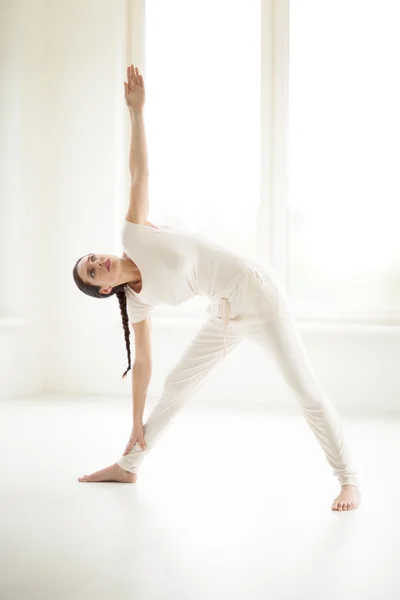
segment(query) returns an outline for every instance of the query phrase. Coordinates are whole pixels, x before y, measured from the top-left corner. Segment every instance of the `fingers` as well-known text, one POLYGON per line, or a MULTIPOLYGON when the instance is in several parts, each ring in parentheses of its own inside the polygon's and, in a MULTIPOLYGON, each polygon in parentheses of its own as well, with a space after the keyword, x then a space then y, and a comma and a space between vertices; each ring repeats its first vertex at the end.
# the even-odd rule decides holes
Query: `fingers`
POLYGON ((135 445, 135 444, 139 443, 140 447, 144 450, 147 450, 147 446, 145 441, 144 440, 144 436, 142 437, 136 437, 133 441, 128 444, 123 454, 123 456, 124 456, 130 452, 135 445))
POLYGON ((131 66, 128 66, 127 69, 127 74, 128 88, 131 88, 132 83, 131 66))
POLYGON ((136 444, 138 440, 136 436, 132 441, 128 443, 124 452, 123 456, 124 456, 130 452, 135 444, 136 444))
POLYGON ((143 87, 143 78, 141 74, 140 76, 139 69, 132 64, 127 67, 127 77, 128 81, 127 86, 128 86, 128 90, 131 90, 138 86, 143 87))
POLYGON ((139 73, 137 67, 135 69, 133 64, 127 67, 128 83, 130 89, 133 89, 138 83, 139 73))
POLYGON ((140 446, 143 450, 147 450, 147 446, 145 441, 144 438, 144 433, 143 431, 139 433, 138 437, 138 441, 140 446))

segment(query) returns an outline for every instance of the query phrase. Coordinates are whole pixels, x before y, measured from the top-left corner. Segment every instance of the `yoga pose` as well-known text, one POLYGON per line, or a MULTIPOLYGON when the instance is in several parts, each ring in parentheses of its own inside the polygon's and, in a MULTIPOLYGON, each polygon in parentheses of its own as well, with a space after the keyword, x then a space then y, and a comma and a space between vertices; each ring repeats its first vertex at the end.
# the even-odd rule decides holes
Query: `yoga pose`
POLYGON ((350 510, 359 506, 360 498, 357 477, 345 440, 338 413, 322 388, 311 366, 293 317, 286 293, 272 269, 199 236, 164 227, 156 227, 148 221, 148 177, 147 154, 143 114, 145 87, 138 69, 131 65, 127 70, 125 97, 131 119, 130 170, 131 174, 130 205, 121 227, 123 256, 104 254, 90 254, 79 259, 73 269, 74 280, 81 291, 96 298, 106 298, 117 294, 123 324, 129 365, 123 376, 131 369, 130 336, 130 322, 135 336, 135 357, 132 374, 133 412, 133 426, 130 439, 121 458, 114 464, 93 474, 78 478, 82 482, 114 481, 132 483, 136 481, 139 466, 181 409, 215 367, 246 338, 255 341, 267 355, 274 355, 281 374, 294 393, 301 411, 322 449, 342 489, 332 505, 332 510, 350 510), (161 395, 144 426, 143 413, 151 373, 151 310, 159 304, 177 305, 199 295, 209 297, 208 317, 165 381, 161 395))

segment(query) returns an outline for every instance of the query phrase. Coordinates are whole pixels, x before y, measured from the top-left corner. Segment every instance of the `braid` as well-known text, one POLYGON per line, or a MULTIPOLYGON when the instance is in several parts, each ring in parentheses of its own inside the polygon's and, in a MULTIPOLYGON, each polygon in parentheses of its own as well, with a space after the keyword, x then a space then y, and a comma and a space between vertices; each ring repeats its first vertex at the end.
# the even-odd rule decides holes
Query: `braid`
POLYGON ((127 302, 126 295, 125 291, 121 291, 116 293, 118 299, 122 320, 124 331, 125 340, 127 353, 128 357, 128 368, 123 375, 122 378, 123 379, 131 368, 131 357, 130 338, 130 334, 129 321, 127 311, 127 302))
POLYGON ((129 320, 127 310, 127 301, 125 289, 125 283, 115 287, 109 294, 100 294, 100 286, 97 286, 86 283, 84 283, 78 274, 77 266, 81 259, 78 259, 75 264, 73 270, 73 278, 78 288, 84 293, 89 296, 100 299, 108 298, 113 295, 117 295, 123 324, 126 347, 128 358, 128 368, 123 375, 122 380, 131 368, 130 330, 129 325, 129 320))

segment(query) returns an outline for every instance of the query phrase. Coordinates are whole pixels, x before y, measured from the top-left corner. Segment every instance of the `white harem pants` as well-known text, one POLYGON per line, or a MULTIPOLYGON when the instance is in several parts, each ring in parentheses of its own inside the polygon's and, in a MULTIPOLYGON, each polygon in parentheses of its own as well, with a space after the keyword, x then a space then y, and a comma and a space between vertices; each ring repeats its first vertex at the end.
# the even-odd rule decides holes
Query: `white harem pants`
POLYGON ((144 434, 147 450, 142 450, 137 442, 127 455, 120 458, 117 462, 123 469, 135 473, 148 452, 155 446, 158 440, 172 422, 174 417, 199 388, 213 368, 245 338, 255 341, 268 355, 273 355, 284 379, 295 394, 301 412, 319 443, 334 474, 339 480, 340 485, 349 484, 358 485, 357 476, 344 438, 344 434, 338 413, 320 384, 312 368, 292 314, 289 301, 285 291, 274 275, 248 262, 234 290, 224 297, 220 296, 213 301, 208 310, 210 315, 165 380, 161 395, 144 425, 144 434), (228 316, 222 312, 224 307, 228 307, 228 316))

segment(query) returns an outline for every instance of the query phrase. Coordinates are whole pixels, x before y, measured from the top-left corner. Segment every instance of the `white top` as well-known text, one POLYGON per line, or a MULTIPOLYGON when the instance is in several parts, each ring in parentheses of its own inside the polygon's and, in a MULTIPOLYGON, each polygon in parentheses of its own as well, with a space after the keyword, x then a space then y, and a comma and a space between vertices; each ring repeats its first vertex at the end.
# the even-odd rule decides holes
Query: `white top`
POLYGON ((234 290, 245 268, 251 261, 234 252, 196 234, 183 232, 179 230, 167 228, 156 229, 145 225, 134 224, 124 219, 122 229, 122 243, 124 252, 139 268, 142 278, 142 289, 138 294, 126 284, 127 310, 130 322, 138 322, 144 320, 155 306, 161 304, 176 305, 184 302, 198 295, 209 297, 214 306, 234 290))

